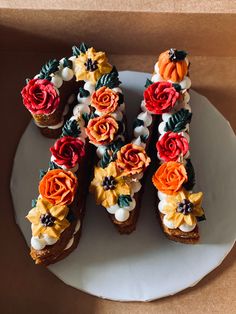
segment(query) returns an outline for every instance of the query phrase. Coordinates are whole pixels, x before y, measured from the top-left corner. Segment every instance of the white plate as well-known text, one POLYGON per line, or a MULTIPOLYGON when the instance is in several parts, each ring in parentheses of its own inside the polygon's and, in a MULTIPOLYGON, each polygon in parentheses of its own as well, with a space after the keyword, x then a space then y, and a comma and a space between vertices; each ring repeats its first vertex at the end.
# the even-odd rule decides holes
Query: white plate
MULTIPOLYGON (((236 236, 236 195, 235 191, 236 165, 236 145, 235 136, 229 124, 224 118, 204 97, 191 90, 191 103, 193 111, 193 119, 191 125, 191 154, 197 177, 196 190, 205 191, 204 206, 208 221, 200 223, 201 243, 193 246, 176 243, 167 240, 161 231, 154 213, 155 194, 150 182, 147 183, 140 216, 137 226, 137 230, 130 235, 119 235, 109 220, 104 209, 96 206, 92 197, 88 198, 87 208, 81 240, 77 249, 68 257, 48 269, 67 284, 94 295, 104 298, 126 301, 144 301, 151 300, 174 294, 186 288, 194 285, 206 275, 220 264, 233 246, 236 236)), ((53 141, 42 137, 31 121, 22 137, 16 153, 12 176, 11 187, 17 221, 28 244, 31 236, 30 225, 24 218, 31 206, 31 200, 37 196, 38 174, 40 168, 46 168, 48 163, 50 154, 48 148, 52 145, 53 141)), ((146 79, 149 75, 144 73, 123 71, 119 74, 123 83, 127 106, 129 124, 130 127, 140 105, 146 79)))

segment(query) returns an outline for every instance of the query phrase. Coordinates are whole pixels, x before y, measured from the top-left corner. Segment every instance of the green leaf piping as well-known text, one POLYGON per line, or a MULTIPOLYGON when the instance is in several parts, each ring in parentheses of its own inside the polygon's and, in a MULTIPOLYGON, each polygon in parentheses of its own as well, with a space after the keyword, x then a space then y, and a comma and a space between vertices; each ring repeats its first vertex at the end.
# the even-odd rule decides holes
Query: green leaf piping
POLYGON ((130 203, 132 200, 131 196, 129 195, 119 195, 118 199, 118 203, 119 207, 128 207, 130 203))
POLYGON ((46 170, 42 169, 40 169, 39 171, 39 175, 40 181, 42 179, 47 172, 46 170))
POLYGON ((88 49, 87 45, 83 42, 82 42, 79 47, 75 46, 72 47, 72 52, 73 56, 79 57, 78 56, 81 54, 85 54, 88 49))
POLYGON ((149 79, 147 79, 144 87, 147 88, 154 83, 149 79))
POLYGON ((137 127, 142 126, 144 125, 144 121, 137 118, 134 122, 133 125, 133 129, 137 127))
POLYGON ((78 137, 81 132, 80 129, 79 125, 78 125, 76 120, 68 120, 63 127, 61 137, 67 136, 78 137))
POLYGON ((37 201, 37 199, 33 199, 31 203, 32 208, 36 207, 37 201))
POLYGON ((85 98, 89 96, 90 94, 90 92, 82 87, 79 88, 79 93, 80 97, 84 97, 85 98))
POLYGON ((164 129, 166 132, 171 131, 177 133, 178 133, 184 129, 187 124, 191 122, 192 114, 189 110, 183 108, 171 116, 167 122, 166 121, 165 129, 164 129))
POLYGON ((95 89, 96 90, 97 90, 102 87, 105 86, 111 89, 119 86, 122 83, 119 80, 119 76, 117 71, 115 67, 113 67, 112 71, 110 73, 102 75, 97 82, 95 89))
POLYGON ((73 67, 73 62, 67 58, 64 58, 63 63, 63 67, 65 68, 66 67, 72 69, 73 67))
POLYGON ((54 72, 58 71, 59 61, 55 59, 51 59, 53 60, 50 60, 42 67, 38 78, 43 79, 51 80, 51 78, 50 74, 54 73, 54 72))
POLYGON ((108 146, 101 160, 100 161, 100 165, 102 168, 106 168, 108 164, 116 159, 117 155, 117 153, 124 144, 125 143, 121 140, 118 140, 108 146))

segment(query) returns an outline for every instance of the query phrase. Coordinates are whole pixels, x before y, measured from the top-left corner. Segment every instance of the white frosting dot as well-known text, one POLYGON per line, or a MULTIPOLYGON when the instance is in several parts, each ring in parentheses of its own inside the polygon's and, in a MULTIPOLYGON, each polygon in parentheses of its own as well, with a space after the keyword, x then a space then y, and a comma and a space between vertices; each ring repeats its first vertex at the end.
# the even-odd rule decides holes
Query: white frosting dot
POLYGON ((31 246, 36 250, 42 250, 46 245, 46 241, 43 239, 45 238, 33 237, 31 239, 31 246))
POLYGON ((170 229, 176 229, 175 225, 174 225, 173 221, 169 220, 166 219, 166 214, 163 219, 163 221, 164 225, 168 227, 170 229))
POLYGON ((86 97, 82 97, 81 98, 80 93, 78 93, 77 98, 78 102, 83 104, 90 105, 91 97, 90 96, 86 97))
POLYGON ((129 206, 126 206, 122 208, 129 211, 131 211, 135 208, 136 204, 136 202, 134 198, 132 196, 132 199, 130 203, 129 202, 129 206))
POLYGON ((146 147, 146 143, 145 143, 141 141, 141 137, 140 136, 138 137, 133 140, 132 139, 132 143, 138 146, 140 146, 144 148, 146 147))
POLYGON ((158 63, 157 61, 156 64, 154 66, 154 70, 156 74, 159 74, 159 70, 158 63))
POLYGON ((162 116, 162 120, 165 122, 167 122, 172 115, 171 113, 163 113, 162 116))
POLYGON ((131 184, 131 188, 133 192, 134 193, 135 193, 139 192, 142 186, 140 182, 138 181, 133 181, 131 184))
POLYGON ((90 113, 90 109, 88 105, 84 104, 79 104, 75 106, 73 110, 73 114, 75 117, 79 116, 83 113, 87 113, 88 114, 90 113))
POLYGON ((196 226, 196 224, 195 224, 192 226, 189 225, 185 223, 184 223, 180 225, 179 228, 181 231, 186 232, 191 232, 196 226))
POLYGON ((151 79, 153 83, 154 82, 158 82, 163 81, 163 79, 159 73, 155 74, 154 74, 151 79))
POLYGON ((129 217, 130 216, 129 211, 122 208, 119 208, 115 213, 115 217, 117 221, 122 222, 126 221, 129 217))
POLYGON ((149 137, 147 136, 149 136, 149 131, 147 127, 143 126, 137 126, 139 127, 135 127, 134 130, 134 135, 136 138, 142 135, 145 136, 149 137))
POLYGON ((111 206, 107 208, 106 208, 109 213, 111 214, 115 214, 117 210, 121 209, 120 208, 118 204, 115 204, 111 206))
POLYGON ((190 94, 186 91, 184 94, 184 102, 187 103, 190 101, 190 94))
POLYGON ((147 111, 145 112, 141 112, 137 117, 137 119, 144 121, 144 125, 147 127, 149 127, 152 123, 152 117, 147 111))
POLYGON ((164 199, 162 199, 158 204, 158 208, 161 213, 165 214, 165 212, 163 212, 164 205, 165 207, 167 205, 167 201, 164 199))
POLYGON ((69 81, 73 78, 74 74, 73 70, 67 67, 66 67, 62 69, 61 72, 61 76, 64 81, 69 81))
POLYGON ((51 237, 46 234, 44 234, 43 237, 47 245, 52 245, 56 243, 58 239, 51 237))
POLYGON ((98 147, 96 151, 96 153, 99 159, 101 159, 105 153, 107 148, 106 146, 101 146, 103 145, 99 146, 98 147))
POLYGON ((88 91, 89 91, 90 95, 92 95, 92 94, 95 90, 95 85, 88 81, 84 84, 84 89, 88 91))
POLYGON ((157 194, 160 201, 165 199, 169 196, 168 195, 160 191, 158 191, 157 194))
POLYGON ((55 87, 60 88, 62 86, 63 82, 62 78, 58 75, 54 75, 53 77, 52 75, 51 82, 55 87))
POLYGON ((166 124, 165 122, 161 122, 158 127, 158 130, 160 134, 164 134, 165 133, 165 129, 164 131, 166 124))
POLYGON ((180 85, 182 90, 187 89, 189 89, 191 86, 191 81, 189 77, 187 76, 183 77, 185 78, 178 84, 180 85))

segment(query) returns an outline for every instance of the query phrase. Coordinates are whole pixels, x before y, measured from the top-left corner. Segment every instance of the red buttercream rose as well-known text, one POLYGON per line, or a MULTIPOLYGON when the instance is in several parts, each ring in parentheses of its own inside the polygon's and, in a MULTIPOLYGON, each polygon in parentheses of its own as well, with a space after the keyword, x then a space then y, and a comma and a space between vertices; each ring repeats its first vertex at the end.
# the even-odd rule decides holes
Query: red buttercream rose
POLYGON ((158 151, 160 158, 166 162, 171 161, 180 161, 180 156, 184 157, 187 153, 189 149, 189 145, 187 140, 183 135, 169 131, 170 132, 167 132, 160 138, 156 144, 156 147, 158 151))
POLYGON ((81 159, 85 154, 84 144, 80 139, 69 136, 64 136, 56 141, 53 147, 49 148, 54 158, 55 163, 59 165, 60 166, 64 166, 67 168, 65 169, 70 169, 74 167, 79 163, 81 159))
POLYGON ((51 114, 59 107, 60 99, 56 90, 51 82, 45 79, 31 79, 27 84, 22 90, 21 93, 25 107, 33 114, 47 114, 45 115, 51 114))
POLYGON ((161 114, 169 112, 174 106, 175 106, 176 102, 180 96, 180 94, 178 93, 170 82, 158 82, 151 84, 144 92, 145 107, 152 113, 155 114, 161 114))

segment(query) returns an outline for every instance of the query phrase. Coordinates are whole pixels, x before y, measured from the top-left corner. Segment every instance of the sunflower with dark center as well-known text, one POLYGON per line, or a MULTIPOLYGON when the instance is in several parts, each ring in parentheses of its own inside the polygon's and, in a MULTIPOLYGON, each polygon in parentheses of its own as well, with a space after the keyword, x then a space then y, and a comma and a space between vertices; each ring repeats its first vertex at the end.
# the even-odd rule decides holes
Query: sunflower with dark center
POLYGON ((92 72, 96 70, 97 69, 98 69, 97 63, 96 59, 93 63, 93 60, 90 58, 88 58, 88 59, 84 64, 86 68, 86 70, 92 72))
POLYGON ((50 213, 47 213, 40 216, 41 225, 42 224, 44 226, 49 227, 53 226, 55 220, 55 216, 54 218, 50 213))
POLYGON ((131 191, 130 186, 126 180, 125 180, 120 171, 116 166, 116 162, 112 162, 105 168, 99 167, 95 167, 94 178, 90 186, 90 190, 95 196, 97 204, 102 204, 106 208, 107 208, 117 203, 119 195, 130 195, 131 191))
POLYGON ((193 203, 191 203, 188 199, 184 199, 183 201, 179 203, 177 209, 176 208, 177 212, 183 213, 181 214, 187 215, 192 212, 194 206, 193 203))

